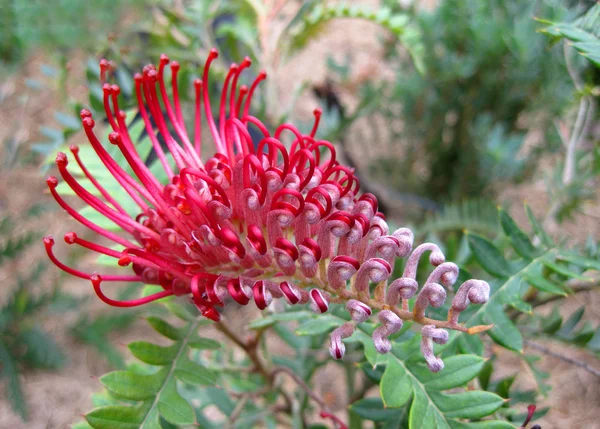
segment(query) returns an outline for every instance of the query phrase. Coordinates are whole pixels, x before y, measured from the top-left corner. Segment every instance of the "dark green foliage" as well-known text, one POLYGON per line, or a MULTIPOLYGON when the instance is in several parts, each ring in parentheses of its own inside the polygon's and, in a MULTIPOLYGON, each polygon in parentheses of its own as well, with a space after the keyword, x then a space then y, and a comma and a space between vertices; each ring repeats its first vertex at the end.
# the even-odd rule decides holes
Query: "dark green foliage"
MULTIPOLYGON (((599 267, 597 262, 558 248, 549 241, 536 246, 505 212, 501 210, 500 215, 504 236, 508 239, 509 245, 506 250, 502 250, 482 236, 471 233, 467 235, 471 251, 478 265, 494 280, 490 281, 492 293, 488 302, 478 307, 475 311, 465 312, 462 320, 469 326, 481 324, 495 324, 488 333, 494 341, 510 350, 521 351, 523 346, 522 335, 514 322, 510 319, 505 311, 509 307, 522 312, 531 312, 531 306, 525 296, 530 290, 537 290, 538 294, 549 296, 564 296, 571 292, 564 285, 566 279, 579 278, 582 271, 588 268, 599 267)), ((467 338, 464 334, 460 334, 453 340, 462 350, 469 351, 481 347, 479 339, 475 337, 467 338)), ((541 228, 537 223, 535 229, 541 228)))
MULTIPOLYGON (((371 167, 372 178, 403 192, 441 202, 478 197, 495 190, 489 185, 523 180, 534 172, 539 153, 556 147, 558 140, 551 121, 562 113, 570 98, 572 87, 559 50, 548 50, 544 38, 537 33, 533 16, 563 17, 567 13, 562 7, 543 2, 448 0, 430 12, 411 11, 411 23, 419 32, 423 49, 424 74, 396 54, 397 43, 388 43, 389 60, 397 75, 392 83, 375 84, 370 81, 363 87, 358 110, 347 118, 372 114, 366 103, 376 105, 375 116, 384 118, 386 124, 401 123, 401 126, 389 126, 384 130, 369 129, 364 133, 372 135, 374 150, 386 155, 376 159, 371 167), (524 115, 539 118, 540 122, 530 121, 532 129, 545 129, 542 141, 527 157, 521 151, 527 129, 518 121, 524 115), (400 158, 389 156, 390 151, 403 153, 400 158), (402 150, 394 149, 400 143, 402 150)), ((353 121, 342 121, 340 125, 342 136, 353 121)), ((373 121, 373 128, 382 126, 379 121, 373 121)), ((360 124, 369 128, 365 121, 360 124)))
POLYGON ((127 330, 139 316, 136 312, 114 312, 98 316, 92 319, 86 314, 82 314, 70 329, 71 335, 77 340, 94 347, 98 353, 104 356, 112 368, 121 369, 125 367, 122 355, 113 344, 113 341, 109 338, 109 334, 121 331, 127 330))
POLYGON ((22 372, 29 369, 55 369, 61 367, 65 361, 65 357, 60 347, 49 333, 44 330, 39 318, 55 304, 60 301, 60 295, 56 292, 32 296, 29 286, 39 280, 45 267, 41 265, 34 269, 28 277, 18 279, 16 289, 11 298, 0 310, 0 378, 6 385, 6 393, 15 410, 25 420, 27 416, 27 406, 23 396, 20 378, 22 372))

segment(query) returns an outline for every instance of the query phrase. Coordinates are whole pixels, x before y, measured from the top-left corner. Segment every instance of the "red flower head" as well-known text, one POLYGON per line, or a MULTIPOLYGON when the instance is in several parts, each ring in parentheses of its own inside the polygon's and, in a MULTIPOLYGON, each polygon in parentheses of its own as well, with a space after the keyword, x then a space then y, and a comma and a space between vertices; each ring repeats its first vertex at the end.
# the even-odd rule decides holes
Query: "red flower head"
MULTIPOLYGON (((194 132, 190 134, 179 102, 178 63, 170 62, 172 100, 168 97, 164 70, 171 60, 163 55, 158 66, 148 65, 135 78, 138 108, 157 158, 168 179, 164 184, 152 172, 139 153, 129 133, 124 112, 119 109, 119 86, 105 82, 110 63, 101 60, 105 112, 112 131, 107 139, 123 154, 128 166, 119 165, 94 131, 95 123, 89 110, 81 110, 81 119, 87 138, 101 162, 138 209, 137 217, 128 212, 86 168, 75 146, 71 148, 74 159, 95 190, 91 191, 84 188, 70 172, 66 153, 59 153, 56 162, 61 176, 79 198, 122 229, 122 235, 111 232, 81 215, 58 194, 56 177, 47 178, 47 183, 54 198, 76 220, 119 246, 107 247, 84 240, 72 232, 65 235, 65 241, 117 259, 120 267, 130 266, 128 275, 110 275, 88 274, 69 267, 57 260, 52 251, 54 241, 51 236, 44 239, 48 255, 57 266, 71 274, 89 280, 100 299, 113 306, 133 307, 172 295, 189 296, 204 316, 219 322, 220 314, 217 308, 232 300, 244 306, 253 300, 260 309, 266 308, 273 298, 284 298, 289 304, 308 303, 318 314, 327 311, 332 300, 345 302, 356 324, 371 317, 371 307, 388 308, 387 328, 378 331, 377 341, 383 345, 400 324, 393 318, 414 319, 423 317, 424 305, 413 314, 409 311, 407 301, 416 291, 416 264, 425 251, 433 251, 430 261, 437 266, 445 261, 436 245, 420 246, 409 260, 402 284, 375 300, 370 297, 369 282, 386 283, 392 272, 395 258, 408 256, 412 250, 413 233, 405 227, 391 234, 372 194, 359 195, 359 181, 351 169, 339 164, 333 144, 315 137, 321 113, 317 108, 311 133, 304 134, 291 124, 282 124, 273 132, 248 112, 257 86, 267 75, 262 71, 249 87, 237 85, 240 75, 252 63, 247 59, 229 68, 220 98, 218 119, 213 118, 208 79, 210 66, 219 53, 212 49, 205 64, 202 80, 195 80, 194 132), (106 296, 102 288, 103 282, 135 282, 160 285, 164 290, 153 295, 128 301, 117 301, 106 296), (210 158, 202 157, 201 126, 202 113, 209 128, 215 152, 210 158), (250 134, 251 126, 262 135, 256 145, 250 134), (403 309, 395 308, 402 297, 403 309), (352 287, 346 284, 354 277, 352 287)), ((353 332, 349 325, 344 332, 336 333, 334 350, 337 358, 342 356, 341 339, 353 332)))

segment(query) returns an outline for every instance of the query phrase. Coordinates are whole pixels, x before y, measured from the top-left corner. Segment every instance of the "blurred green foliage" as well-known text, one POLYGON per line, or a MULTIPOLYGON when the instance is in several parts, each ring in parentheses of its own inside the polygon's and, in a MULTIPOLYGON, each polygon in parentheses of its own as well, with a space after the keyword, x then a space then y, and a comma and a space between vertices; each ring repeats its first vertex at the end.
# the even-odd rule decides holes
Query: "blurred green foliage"
POLYGON ((99 40, 106 39, 122 18, 125 11, 143 19, 153 2, 141 0, 96 0, 92 1, 70 0, 2 0, 0 11, 0 64, 7 65, 18 63, 33 49, 42 49, 53 54, 61 54, 72 48, 94 50, 99 40))
MULTIPOLYGON (((412 15, 420 30, 425 52, 423 74, 398 54, 396 41, 385 41, 390 68, 397 74, 389 83, 378 84, 368 81, 363 89, 362 98, 378 106, 374 113, 384 117, 386 123, 400 122, 399 126, 390 126, 387 135, 372 142, 373 152, 382 154, 373 161, 371 172, 375 180, 384 181, 397 189, 427 197, 437 202, 444 202, 487 195, 501 184, 521 181, 535 172, 541 153, 557 150, 558 136, 552 124, 567 108, 573 95, 573 87, 563 61, 561 50, 548 48, 546 39, 535 31, 540 26, 533 20, 534 16, 562 19, 574 14, 557 2, 447 0, 431 11, 411 10, 412 15), (524 151, 524 138, 532 129, 541 132, 534 147, 524 151), (397 144, 403 144, 402 158, 389 156, 388 149, 397 144)), ((346 121, 345 130, 353 124, 346 121)))

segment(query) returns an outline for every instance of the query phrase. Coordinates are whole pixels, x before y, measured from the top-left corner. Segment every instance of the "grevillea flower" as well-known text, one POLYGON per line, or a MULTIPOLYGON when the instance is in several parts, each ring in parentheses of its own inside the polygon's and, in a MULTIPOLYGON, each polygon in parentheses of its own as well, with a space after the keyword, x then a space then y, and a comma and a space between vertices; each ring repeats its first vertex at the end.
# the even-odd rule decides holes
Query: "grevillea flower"
POLYGON ((104 96, 104 109, 111 130, 107 141, 121 152, 128 165, 119 164, 95 132, 96 124, 89 110, 81 110, 82 125, 93 151, 138 211, 130 214, 86 167, 76 146, 71 147, 72 160, 62 152, 55 159, 61 177, 81 200, 121 228, 121 233, 111 232, 78 213, 57 191, 58 179, 50 176, 46 181, 56 202, 80 223, 114 244, 106 246, 85 240, 72 231, 65 235, 64 241, 116 259, 127 274, 109 275, 82 272, 59 261, 53 253, 54 240, 50 235, 43 240, 50 259, 62 270, 91 282, 98 297, 111 306, 134 307, 173 295, 189 297, 205 317, 219 322, 221 315, 219 308, 233 301, 244 306, 253 301, 260 310, 267 308, 274 298, 281 298, 291 305, 308 303, 316 313, 325 313, 332 302, 345 303, 352 320, 333 332, 330 351, 335 358, 342 358, 345 350, 342 340, 352 334, 356 325, 370 319, 376 309, 381 326, 372 334, 379 352, 391 350, 389 337, 401 328, 404 319, 424 324, 424 353, 433 361, 430 343, 442 337, 443 328, 468 330, 458 324, 458 315, 469 302, 483 303, 489 293, 480 281, 458 291, 450 322, 425 318, 426 306, 441 307, 446 297, 446 291, 456 280, 459 268, 446 261, 438 246, 427 242, 413 250, 413 233, 405 227, 391 233, 374 195, 359 193, 359 181, 353 171, 338 162, 334 145, 316 137, 321 111, 315 109, 313 129, 306 135, 290 124, 284 124, 272 131, 249 112, 255 89, 267 75, 261 71, 249 87, 237 85, 242 71, 250 66, 249 58, 231 66, 226 76, 216 119, 209 91, 209 68, 219 53, 212 49, 205 64, 202 79, 194 80, 195 108, 185 116, 180 103, 178 80, 179 64, 162 55, 158 66, 148 65, 134 78, 139 112, 157 158, 169 181, 161 182, 145 163, 129 133, 124 112, 119 108, 119 87, 107 81, 110 65, 104 60, 100 62, 104 96), (108 297, 103 288, 106 282, 135 282, 159 285, 162 291, 143 298, 123 301, 108 297), (416 279, 418 262, 425 252, 431 252, 429 259, 435 268, 420 293, 416 279), (409 257, 402 277, 387 285, 397 258, 409 257), (95 189, 87 189, 71 174, 69 162, 74 161, 95 189), (203 155, 202 122, 208 126, 212 147, 209 158, 203 155), (172 100, 168 94, 165 69, 170 62, 172 100), (371 296, 371 283, 378 283, 380 293, 371 296), (256 142, 250 134, 253 127, 261 136, 256 142), (411 312, 408 302, 416 293, 416 302, 411 312), (185 120, 193 117, 193 128, 185 120))

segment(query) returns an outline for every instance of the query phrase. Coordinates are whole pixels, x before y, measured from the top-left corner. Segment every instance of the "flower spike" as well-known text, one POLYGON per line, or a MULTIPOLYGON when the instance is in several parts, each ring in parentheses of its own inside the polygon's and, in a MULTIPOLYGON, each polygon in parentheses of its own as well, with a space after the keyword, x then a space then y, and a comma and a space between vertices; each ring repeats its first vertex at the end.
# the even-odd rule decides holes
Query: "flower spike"
POLYGON ((48 258, 62 271, 91 282, 96 295, 109 306, 134 307, 165 298, 191 300, 205 318, 219 322, 229 306, 254 304, 260 310, 268 309, 273 299, 284 299, 289 305, 308 304, 317 314, 327 312, 332 303, 344 304, 352 320, 333 332, 330 353, 337 359, 345 354, 342 339, 351 335, 356 325, 368 321, 375 313, 381 325, 372 332, 377 351, 384 353, 392 348, 389 337, 400 329, 406 320, 433 327, 424 329, 424 352, 433 369, 440 367, 427 346, 443 328, 476 334, 490 328, 485 326, 465 327, 458 324, 458 316, 469 303, 480 304, 489 298, 489 284, 474 279, 464 283, 455 295, 447 321, 425 318, 427 306, 440 307, 458 276, 458 266, 446 261, 439 247, 429 242, 413 248, 415 234, 406 227, 391 232, 374 194, 360 194, 360 183, 354 171, 340 163, 333 143, 316 139, 322 111, 315 109, 313 127, 307 135, 291 124, 282 124, 273 131, 250 113, 252 101, 267 73, 261 71, 249 86, 239 85, 252 62, 247 58, 229 68, 219 95, 215 101, 209 69, 219 53, 212 48, 199 78, 193 81, 193 111, 186 115, 179 95, 188 90, 181 86, 180 64, 163 54, 156 65, 148 65, 134 76, 137 108, 162 174, 157 176, 140 154, 119 104, 121 90, 115 82, 114 64, 104 59, 99 61, 104 113, 107 119, 108 142, 98 137, 104 133, 88 109, 80 111, 81 126, 100 165, 116 180, 117 192, 104 187, 100 175, 85 166, 91 164, 77 145, 70 150, 86 181, 73 174, 67 154, 59 152, 56 159, 57 172, 78 199, 121 229, 115 233, 81 215, 60 191, 59 179, 51 175, 46 181, 51 194, 68 215, 110 243, 102 245, 82 238, 72 231, 64 235, 65 242, 114 259, 124 274, 108 275, 82 272, 59 261, 52 236, 43 238, 48 258), (147 297, 122 302, 106 296, 102 282, 130 282, 159 285, 163 290, 147 297), (418 294, 417 269, 420 259, 427 251, 433 270, 418 294), (408 258, 401 278, 390 279, 397 258, 408 258), (208 126, 209 141, 202 142, 202 121, 208 126), (261 135, 255 145, 250 129, 261 135), (412 312, 408 302, 417 294, 412 312), (132 214, 128 207, 136 207, 137 213, 132 214))

